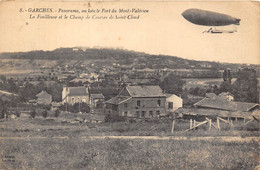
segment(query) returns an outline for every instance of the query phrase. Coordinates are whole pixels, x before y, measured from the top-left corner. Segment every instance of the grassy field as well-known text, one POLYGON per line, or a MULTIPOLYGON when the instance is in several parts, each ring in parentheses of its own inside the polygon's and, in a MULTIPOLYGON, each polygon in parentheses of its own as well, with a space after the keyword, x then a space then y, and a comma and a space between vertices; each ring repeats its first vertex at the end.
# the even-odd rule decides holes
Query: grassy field
POLYGON ((251 142, 246 144, 242 143, 214 141, 212 142, 199 141, 149 140, 130 140, 110 139, 94 140, 73 138, 65 139, 52 139, 49 138, 45 139, 1 140, 0 146, 1 148, 1 169, 95 169, 182 169, 254 169, 259 163, 259 144, 255 142, 251 142))
MULTIPOLYGON (((251 142, 241 141, 226 142, 220 139, 206 140, 189 140, 189 138, 198 137, 226 137, 237 136, 248 137, 250 136, 259 137, 259 130, 255 127, 259 125, 253 123, 243 128, 238 124, 232 129, 223 126, 222 132, 213 129, 209 132, 207 125, 201 127, 197 130, 186 132, 182 131, 189 127, 189 120, 177 120, 174 133, 171 133, 171 122, 143 122, 127 123, 123 122, 113 123, 103 123, 99 124, 91 123, 58 123, 54 117, 45 118, 38 116, 34 119, 22 118, 0 122, 0 169, 101 169, 255 169, 260 163, 260 155, 259 142, 252 140, 251 142), (158 139, 133 139, 91 138, 91 136, 154 136, 165 137, 170 136, 177 137, 186 137, 188 140, 183 139, 177 140, 173 138, 164 140, 158 139)), ((60 118, 68 118, 79 117, 80 115, 64 115, 60 118)))
POLYGON ((43 136, 47 137, 58 136, 66 136, 70 137, 75 136, 100 136, 105 135, 128 136, 240 136, 244 137, 249 136, 260 136, 260 127, 258 122, 252 122, 246 126, 242 127, 242 122, 234 122, 234 128, 231 128, 225 124, 221 122, 221 131, 216 130, 212 126, 212 130, 208 131, 208 125, 204 125, 200 127, 196 130, 185 132, 183 131, 189 128, 189 120, 178 119, 175 123, 175 129, 173 134, 171 133, 172 123, 171 121, 167 121, 141 122, 128 123, 124 122, 110 123, 100 123, 102 124, 94 123, 62 123, 59 121, 68 118, 72 120, 75 118, 81 117, 84 118, 84 114, 78 114, 70 115, 66 114, 68 115, 57 117, 59 118, 51 117, 43 118, 42 116, 38 116, 33 119, 23 118, 19 118, 12 120, 5 121, 1 122, 0 127, 0 136, 6 137, 11 136, 18 136, 22 137, 27 136, 43 136))

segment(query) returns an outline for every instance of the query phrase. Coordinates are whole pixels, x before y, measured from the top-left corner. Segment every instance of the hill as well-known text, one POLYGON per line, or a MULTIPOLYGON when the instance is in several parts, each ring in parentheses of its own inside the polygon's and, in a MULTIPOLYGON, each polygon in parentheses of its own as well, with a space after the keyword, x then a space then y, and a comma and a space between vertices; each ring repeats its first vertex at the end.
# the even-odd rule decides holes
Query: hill
POLYGON ((20 52, 8 53, 0 53, 0 59, 15 59, 38 60, 82 60, 80 61, 89 60, 101 60, 106 61, 105 66, 106 64, 110 65, 113 61, 121 65, 128 65, 137 66, 142 68, 149 67, 147 68, 160 69, 168 68, 171 69, 201 69, 220 70, 228 68, 232 70, 236 69, 239 67, 249 67, 245 64, 238 64, 224 63, 205 61, 198 61, 180 58, 180 57, 165 55, 154 55, 138 52, 120 49, 100 48, 91 48, 76 47, 72 48, 59 48, 52 51, 41 51, 20 52))

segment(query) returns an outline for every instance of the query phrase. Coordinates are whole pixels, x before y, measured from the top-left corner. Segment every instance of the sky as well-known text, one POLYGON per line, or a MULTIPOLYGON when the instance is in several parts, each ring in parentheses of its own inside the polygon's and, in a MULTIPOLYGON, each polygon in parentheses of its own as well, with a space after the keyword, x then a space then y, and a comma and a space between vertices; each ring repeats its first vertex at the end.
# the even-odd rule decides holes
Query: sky
MULTIPOLYGON (((116 47, 152 54, 162 54, 176 56, 189 59, 209 61, 213 61, 233 63, 241 63, 260 64, 260 5, 256 2, 156 2, 91 2, 90 4, 83 2, 13 2, 0 2, 0 52, 12 52, 38 50, 52 50, 62 47, 73 47, 77 46, 88 47, 94 47, 96 46, 118 48, 116 47), (132 9, 132 8, 149 10, 149 13, 140 14, 140 19, 136 20, 72 20, 49 20, 43 19, 39 20, 33 19, 29 19, 29 14, 34 14, 36 13, 19 12, 20 8, 26 9, 33 8, 74 9, 117 9, 121 8, 126 9, 132 9), (222 29, 233 30, 236 26, 237 32, 230 34, 205 34, 201 33, 211 27, 194 25, 183 18, 181 13, 190 8, 195 8, 213 11, 230 15, 242 19, 239 26, 230 25, 222 29)), ((108 16, 111 14, 104 14, 103 15, 108 16)))

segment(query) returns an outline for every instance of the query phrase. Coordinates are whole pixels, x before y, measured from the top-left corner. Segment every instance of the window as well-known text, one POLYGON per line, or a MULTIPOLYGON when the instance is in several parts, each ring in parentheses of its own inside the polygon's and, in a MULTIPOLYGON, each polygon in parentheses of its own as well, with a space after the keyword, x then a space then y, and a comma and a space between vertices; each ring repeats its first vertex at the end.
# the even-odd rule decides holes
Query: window
POLYGON ((173 108, 173 102, 168 102, 168 108, 171 109, 173 108))
POLYGON ((78 98, 78 102, 80 102, 80 98, 78 98))
POLYGON ((126 109, 128 107, 128 103, 125 103, 124 106, 126 109))
POLYGON ((140 106, 141 105, 141 101, 139 99, 137 102, 137 106, 140 106))
POLYGON ((142 111, 141 116, 141 117, 145 117, 146 111, 142 111))
POLYGON ((153 111, 149 111, 149 117, 152 118, 153 116, 153 111))
POLYGON ((73 104, 75 102, 74 98, 71 98, 73 104))
POLYGON ((157 106, 161 106, 161 100, 157 100, 157 106))
POLYGON ((123 116, 127 117, 127 112, 124 112, 123 116))
POLYGON ((136 111, 136 117, 139 118, 140 118, 140 114, 139 111, 136 111))

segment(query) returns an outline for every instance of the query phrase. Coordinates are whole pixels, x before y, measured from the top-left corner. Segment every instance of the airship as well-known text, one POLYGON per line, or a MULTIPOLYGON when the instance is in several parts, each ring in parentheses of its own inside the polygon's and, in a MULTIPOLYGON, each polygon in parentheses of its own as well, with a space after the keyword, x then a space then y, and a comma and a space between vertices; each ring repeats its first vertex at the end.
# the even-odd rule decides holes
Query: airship
MULTIPOLYGON (((188 21, 194 24, 204 26, 211 26, 215 27, 219 26, 236 25, 240 25, 240 23, 241 19, 236 18, 229 15, 224 14, 210 11, 205 10, 197 9, 192 8, 192 9, 185 10, 182 14, 183 17, 188 21)), ((223 31, 215 29, 210 28, 207 32, 212 33, 232 33, 236 31, 223 31)))

